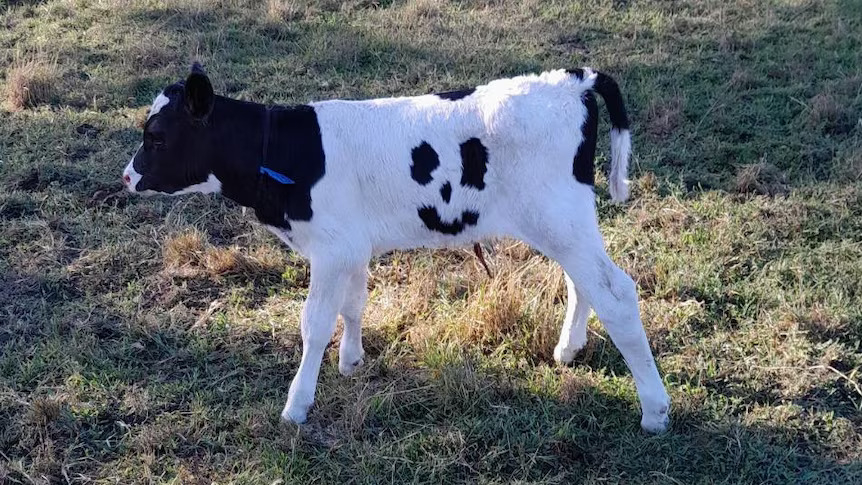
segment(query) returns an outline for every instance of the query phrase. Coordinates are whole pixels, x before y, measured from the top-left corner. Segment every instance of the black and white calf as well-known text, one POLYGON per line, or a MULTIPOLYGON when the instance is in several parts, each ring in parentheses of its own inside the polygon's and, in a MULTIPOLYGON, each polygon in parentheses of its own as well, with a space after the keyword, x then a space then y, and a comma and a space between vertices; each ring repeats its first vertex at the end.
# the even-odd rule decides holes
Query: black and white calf
POLYGON ((622 201, 628 196, 626 176, 630 145, 628 121, 617 84, 610 77, 589 69, 560 70, 493 81, 472 90, 421 96, 354 101, 332 100, 305 105, 269 107, 214 95, 209 79, 197 64, 186 81, 169 86, 155 99, 144 129, 143 141, 122 176, 130 192, 172 194, 219 192, 256 212, 258 219, 288 245, 311 261, 311 287, 300 318, 304 352, 281 417, 299 423, 304 422, 313 400, 324 349, 334 333, 338 313, 345 323, 339 356, 339 371, 348 376, 363 362, 360 322, 367 295, 367 266, 372 255, 399 248, 454 246, 505 235, 523 240, 564 266, 568 291, 568 307, 554 358, 569 363, 586 342, 587 316, 593 308, 633 373, 642 408, 642 425, 647 431, 659 432, 667 427, 669 402, 640 321, 635 283, 606 255, 597 220, 593 183, 598 111, 594 93, 603 96, 612 122, 610 189, 613 200, 622 201))

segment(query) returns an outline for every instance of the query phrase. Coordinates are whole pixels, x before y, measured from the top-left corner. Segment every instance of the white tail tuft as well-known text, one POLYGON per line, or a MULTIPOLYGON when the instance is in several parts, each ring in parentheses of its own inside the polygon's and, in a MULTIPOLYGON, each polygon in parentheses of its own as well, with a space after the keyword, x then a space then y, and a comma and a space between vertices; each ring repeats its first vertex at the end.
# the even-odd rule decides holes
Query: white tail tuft
POLYGON ((631 148, 631 138, 629 129, 620 130, 613 128, 610 135, 611 139, 611 169, 608 182, 611 196, 613 202, 620 203, 624 202, 629 196, 629 180, 627 179, 628 165, 631 148))

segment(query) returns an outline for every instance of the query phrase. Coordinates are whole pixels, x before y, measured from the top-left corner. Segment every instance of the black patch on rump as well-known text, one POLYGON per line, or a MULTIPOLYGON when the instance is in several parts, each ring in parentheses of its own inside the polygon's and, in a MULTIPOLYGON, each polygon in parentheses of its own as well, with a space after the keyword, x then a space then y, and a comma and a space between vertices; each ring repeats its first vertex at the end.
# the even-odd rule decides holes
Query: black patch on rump
POLYGON ((595 165, 594 161, 597 141, 597 132, 598 110, 595 97, 590 91, 584 94, 584 102, 586 109, 586 117, 581 129, 583 137, 581 143, 578 147, 573 162, 573 174, 578 182, 590 185, 595 185, 595 165))
POLYGON ((443 222, 436 208, 428 206, 425 206, 418 209, 419 216, 423 221, 428 229, 445 234, 452 235, 456 235, 462 232, 467 225, 474 226, 478 223, 479 213, 472 211, 464 211, 459 219, 457 218, 451 222, 443 222))
POLYGON ((484 176, 487 171, 488 155, 486 147, 481 142, 478 138, 471 138, 460 145, 460 150, 462 161, 462 175, 460 183, 463 186, 470 186, 482 191, 485 187, 484 176))
POLYGON ((420 145, 412 149, 411 155, 413 162, 411 166, 411 177, 417 182, 422 185, 426 185, 431 182, 432 178, 431 174, 439 165, 439 158, 437 153, 428 143, 423 141, 420 145))
POLYGON ((325 157, 321 137, 320 127, 313 107, 304 105, 271 108, 271 123, 267 167, 292 179, 294 184, 282 184, 268 176, 260 176, 260 184, 257 188, 256 199, 253 204, 258 218, 264 224, 290 229, 289 220, 307 221, 311 220, 313 213, 311 206, 311 189, 325 175, 325 157))
POLYGON ((447 181, 442 187, 441 186, 440 193, 442 198, 447 204, 450 202, 452 189, 451 183, 447 181))
POLYGON ((476 88, 469 88, 471 89, 458 90, 439 93, 436 93, 437 96, 443 99, 451 101, 456 101, 464 98, 474 93, 476 88))

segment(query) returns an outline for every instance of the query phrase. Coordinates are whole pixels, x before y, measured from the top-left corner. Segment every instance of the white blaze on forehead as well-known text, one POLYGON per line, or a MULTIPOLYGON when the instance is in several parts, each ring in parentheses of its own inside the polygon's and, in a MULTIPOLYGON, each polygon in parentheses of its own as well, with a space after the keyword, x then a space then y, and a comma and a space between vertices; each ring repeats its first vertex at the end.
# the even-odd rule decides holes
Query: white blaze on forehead
POLYGON ((161 92, 154 100, 149 112, 147 119, 151 118, 153 116, 159 112, 162 108, 170 103, 170 99, 161 92))

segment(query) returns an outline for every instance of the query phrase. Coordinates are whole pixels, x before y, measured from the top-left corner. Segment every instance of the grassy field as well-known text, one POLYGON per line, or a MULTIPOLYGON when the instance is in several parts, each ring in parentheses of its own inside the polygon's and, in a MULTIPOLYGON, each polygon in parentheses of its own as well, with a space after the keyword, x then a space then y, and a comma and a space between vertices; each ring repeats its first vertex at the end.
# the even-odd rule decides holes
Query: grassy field
MULTIPOLYGON (((4 1, 0 10, 0 483, 324 483, 862 483, 862 1, 799 0, 402 1, 102 0, 4 1), (638 281, 644 323, 673 401, 671 430, 658 437, 641 432, 635 388, 622 359, 592 316, 589 343, 571 367, 555 365, 551 356, 564 312, 565 287, 560 269, 518 242, 496 241, 486 254, 495 276, 489 279, 468 250, 396 252, 373 261, 365 323, 366 368, 349 380, 337 373, 337 345, 329 349, 308 425, 280 424, 279 414, 300 355, 297 316, 308 285, 307 266, 239 208, 215 196, 145 199, 124 195, 118 178, 139 140, 139 124, 151 100, 163 86, 183 77, 193 59, 203 60, 220 94, 263 102, 298 103, 328 98, 409 95, 473 86, 495 78, 543 69, 591 65, 618 78, 632 115, 635 144, 632 201, 612 207, 603 180, 597 186, 603 231, 612 257, 638 281)), ((598 164, 605 170, 609 141, 602 137, 598 164)))

